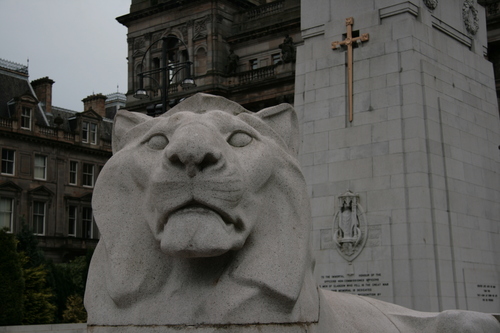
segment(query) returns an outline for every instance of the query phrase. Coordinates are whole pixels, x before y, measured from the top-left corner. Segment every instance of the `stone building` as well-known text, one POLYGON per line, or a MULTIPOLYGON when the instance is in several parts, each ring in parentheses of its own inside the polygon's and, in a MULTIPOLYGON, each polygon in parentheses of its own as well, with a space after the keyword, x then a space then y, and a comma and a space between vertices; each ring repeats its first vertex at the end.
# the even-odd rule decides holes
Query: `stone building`
POLYGON ((27 66, 0 59, 0 139, 1 161, 0 186, 0 227, 6 227, 13 233, 20 231, 23 224, 27 224, 38 237, 40 245, 48 256, 57 261, 69 259, 76 255, 84 254, 87 248, 92 248, 96 245, 99 234, 92 217, 91 201, 93 187, 100 170, 111 155, 111 137, 112 121, 117 105, 106 108, 106 96, 99 94, 89 96, 84 99, 84 112, 78 112, 57 107, 52 104, 52 87, 54 81, 46 77, 29 82, 27 66))
POLYGON ((278 0, 274 1, 250 0, 229 0, 217 1, 197 0, 187 1, 165 0, 161 1, 149 0, 132 0, 129 13, 116 19, 128 28, 128 78, 127 109, 134 111, 145 111, 146 107, 161 103, 161 73, 157 72, 144 76, 142 87, 140 73, 162 68, 162 37, 173 37, 166 39, 169 64, 173 65, 188 61, 194 63, 189 74, 184 69, 174 76, 175 72, 171 71, 169 77, 167 98, 171 107, 181 99, 198 92, 205 92, 224 96, 241 104, 252 111, 283 102, 293 103, 295 75, 295 46, 300 40, 300 0, 278 0), (183 89, 180 82, 191 74, 196 82, 196 88, 183 89), (140 100, 133 97, 138 88, 145 88, 149 98, 140 100))

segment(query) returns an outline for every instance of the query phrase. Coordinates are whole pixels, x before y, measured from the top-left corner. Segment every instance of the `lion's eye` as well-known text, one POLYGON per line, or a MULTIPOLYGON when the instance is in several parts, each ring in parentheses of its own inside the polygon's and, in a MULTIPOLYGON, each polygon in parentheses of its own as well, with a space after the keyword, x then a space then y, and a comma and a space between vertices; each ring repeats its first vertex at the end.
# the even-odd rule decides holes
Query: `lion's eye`
POLYGON ((229 144, 235 147, 243 147, 247 145, 251 142, 253 138, 248 134, 244 132, 235 132, 227 140, 229 144))
POLYGON ((158 134, 151 137, 147 142, 147 144, 151 149, 160 150, 164 149, 167 145, 169 141, 168 140, 164 135, 162 135, 158 134))

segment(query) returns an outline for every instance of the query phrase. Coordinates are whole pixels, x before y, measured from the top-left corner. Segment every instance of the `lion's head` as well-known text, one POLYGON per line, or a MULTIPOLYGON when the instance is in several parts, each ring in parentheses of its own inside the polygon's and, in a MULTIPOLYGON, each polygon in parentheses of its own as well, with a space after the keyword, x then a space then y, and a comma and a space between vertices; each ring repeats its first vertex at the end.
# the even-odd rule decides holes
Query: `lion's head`
POLYGON ((253 113, 221 97, 196 94, 157 119, 121 110, 116 116, 113 137, 113 156, 103 168, 96 185, 93 198, 94 216, 102 236, 92 261, 85 303, 89 314, 89 324, 191 325, 209 323, 266 323, 316 320, 318 312, 314 285, 312 281, 309 252, 309 201, 297 160, 298 130, 295 112, 289 105, 284 104, 253 113))

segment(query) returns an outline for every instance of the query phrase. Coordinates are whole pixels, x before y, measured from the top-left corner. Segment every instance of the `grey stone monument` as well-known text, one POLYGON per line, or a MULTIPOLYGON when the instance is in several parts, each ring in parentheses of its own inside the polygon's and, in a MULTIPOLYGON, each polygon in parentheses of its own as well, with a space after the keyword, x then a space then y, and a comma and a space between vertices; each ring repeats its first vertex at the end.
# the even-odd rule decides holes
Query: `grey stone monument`
POLYGON ((302 142, 299 157, 311 198, 313 229, 313 255, 316 260, 314 275, 318 285, 327 289, 367 296, 423 311, 439 311, 455 308, 500 314, 500 156, 498 147, 500 143, 499 115, 492 64, 485 59, 487 41, 484 9, 474 0, 405 1, 393 0, 360 0, 346 1, 318 0, 302 4, 302 28, 303 44, 298 47, 295 104, 302 132, 302 142))
MULTIPOLYGON (((299 140, 297 118, 292 106, 285 104, 252 113, 221 97, 197 94, 157 118, 120 110, 116 117, 113 136, 113 156, 104 167, 95 186, 93 208, 101 236, 91 263, 85 298, 89 332, 317 332, 471 332, 500 332, 500 324, 492 315, 472 312, 449 311, 440 313, 422 313, 370 298, 318 289, 313 280, 309 242, 310 210, 306 187, 297 159, 299 140)), ((355 248, 366 231, 351 221, 359 216, 356 198, 348 192, 343 199, 344 210, 340 219, 340 241, 355 248)))

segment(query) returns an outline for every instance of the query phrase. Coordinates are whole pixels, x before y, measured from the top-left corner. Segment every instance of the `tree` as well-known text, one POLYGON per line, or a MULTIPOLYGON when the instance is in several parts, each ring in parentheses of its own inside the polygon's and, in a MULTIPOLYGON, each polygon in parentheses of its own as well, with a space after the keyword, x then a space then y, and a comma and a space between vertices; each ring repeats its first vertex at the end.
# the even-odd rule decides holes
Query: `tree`
POLYGON ((3 286, 0 289, 0 326, 9 325, 16 325, 21 324, 23 316, 23 309, 25 284, 20 257, 16 250, 17 242, 13 234, 8 233, 5 228, 0 231, 0 286, 3 286))
POLYGON ((38 243, 38 239, 29 228, 27 224, 23 224, 21 230, 15 235, 18 240, 18 252, 23 252, 28 259, 27 265, 30 267, 35 267, 46 263, 46 260, 44 256, 43 251, 39 248, 38 243))
POLYGON ((22 259, 25 284, 24 295, 24 313, 22 321, 23 324, 49 324, 54 322, 57 308, 53 303, 56 299, 53 291, 53 283, 48 284, 48 276, 53 282, 52 272, 47 269, 47 262, 42 251, 38 246, 38 241, 36 237, 25 223, 21 230, 16 236, 18 240, 18 252, 22 259))
POLYGON ((58 312, 59 320, 63 322, 85 322, 87 313, 83 305, 83 302, 88 266, 87 256, 76 257, 76 258, 68 263, 58 264, 54 265, 54 275, 56 282, 56 289, 58 312))
POLYGON ((67 307, 63 313, 63 318, 64 322, 71 323, 85 323, 87 319, 87 313, 84 307, 83 302, 83 298, 79 295, 75 294, 68 297, 67 302, 66 301, 67 307))
POLYGON ((33 267, 28 267, 24 269, 25 283, 25 309, 22 323, 31 325, 36 324, 49 324, 54 322, 57 307, 52 302, 55 296, 52 291, 47 285, 47 281, 46 279, 48 271, 43 264, 33 267))

